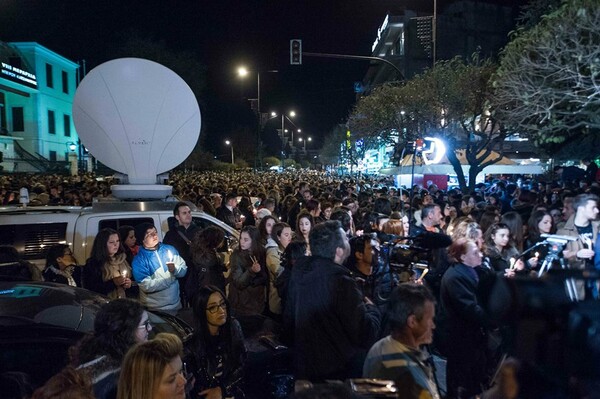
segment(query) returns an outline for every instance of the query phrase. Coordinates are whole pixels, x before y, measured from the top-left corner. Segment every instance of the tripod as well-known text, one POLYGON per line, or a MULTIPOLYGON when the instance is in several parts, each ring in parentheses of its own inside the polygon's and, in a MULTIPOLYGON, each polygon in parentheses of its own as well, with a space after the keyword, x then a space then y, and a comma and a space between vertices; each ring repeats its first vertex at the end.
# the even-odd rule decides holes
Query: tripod
MULTIPOLYGON (((550 244, 548 253, 545 258, 542 264, 538 273, 538 277, 542 277, 544 273, 548 271, 554 264, 556 262, 560 265, 561 269, 565 270, 569 268, 564 259, 562 252, 563 246, 559 244, 547 243, 550 244)), ((577 287, 573 278, 569 278, 565 280, 565 287, 571 301, 578 301, 577 287)))

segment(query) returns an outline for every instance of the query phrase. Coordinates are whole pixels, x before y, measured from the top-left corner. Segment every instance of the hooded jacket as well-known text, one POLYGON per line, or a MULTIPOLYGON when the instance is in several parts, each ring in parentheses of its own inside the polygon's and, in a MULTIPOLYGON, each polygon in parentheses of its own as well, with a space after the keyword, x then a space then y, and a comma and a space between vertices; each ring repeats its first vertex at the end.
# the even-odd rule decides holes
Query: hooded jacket
POLYGON ((133 274, 140 287, 140 302, 145 306, 152 310, 177 310, 181 308, 179 284, 177 279, 185 276, 187 269, 185 262, 174 247, 160 242, 155 249, 140 248, 138 255, 135 256, 132 264, 133 274), (172 260, 175 265, 175 273, 168 272, 167 261, 170 261, 169 250, 173 258, 172 260))

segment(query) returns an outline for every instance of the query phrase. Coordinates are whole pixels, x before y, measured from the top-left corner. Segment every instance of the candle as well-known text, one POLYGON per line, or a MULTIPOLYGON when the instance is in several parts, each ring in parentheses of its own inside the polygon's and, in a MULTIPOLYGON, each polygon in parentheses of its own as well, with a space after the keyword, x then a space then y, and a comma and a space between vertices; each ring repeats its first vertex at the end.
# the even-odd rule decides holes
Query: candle
POLYGON ((515 258, 510 258, 510 269, 513 269, 515 264, 515 260, 516 262, 515 258))
POLYGON ((126 278, 128 273, 127 274, 127 270, 123 270, 121 273, 122 277, 126 278))
POLYGON ((418 283, 421 283, 426 274, 427 274, 429 270, 430 269, 426 268, 421 275, 417 280, 418 283))
POLYGON ((539 252, 535 252, 535 258, 539 258, 539 252))
POLYGON ((173 255, 171 251, 169 249, 168 252, 169 263, 172 263, 173 261, 173 255))

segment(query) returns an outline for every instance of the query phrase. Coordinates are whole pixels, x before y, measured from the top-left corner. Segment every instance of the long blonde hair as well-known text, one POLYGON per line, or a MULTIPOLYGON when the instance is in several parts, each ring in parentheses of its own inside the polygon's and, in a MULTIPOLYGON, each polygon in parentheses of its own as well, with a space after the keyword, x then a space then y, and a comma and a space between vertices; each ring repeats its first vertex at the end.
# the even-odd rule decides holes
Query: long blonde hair
POLYGON ((182 356, 183 348, 182 343, 178 336, 168 333, 160 333, 153 340, 142 343, 133 347, 126 355, 122 365, 118 386, 117 399, 127 399, 152 398, 161 381, 162 376, 165 369, 170 362, 178 356, 182 356))

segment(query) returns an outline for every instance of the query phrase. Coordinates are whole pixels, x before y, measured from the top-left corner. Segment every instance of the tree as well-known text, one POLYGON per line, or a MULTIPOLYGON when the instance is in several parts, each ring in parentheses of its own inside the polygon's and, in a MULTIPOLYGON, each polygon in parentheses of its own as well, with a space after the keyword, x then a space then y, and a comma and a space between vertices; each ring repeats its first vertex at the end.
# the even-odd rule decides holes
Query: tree
POLYGON ((522 28, 517 31, 511 41, 502 52, 500 66, 495 78, 496 97, 494 103, 498 111, 496 116, 510 129, 532 138, 537 146, 552 152, 587 134, 597 134, 600 127, 600 9, 597 0, 573 0, 566 2, 557 10, 543 17, 539 23, 530 29, 522 28))
POLYGON ((343 155, 342 152, 342 146, 346 140, 347 128, 342 125, 338 125, 324 137, 323 144, 319 153, 320 162, 325 165, 335 165, 339 163, 343 155))
POLYGON ((281 160, 278 158, 273 156, 269 156, 262 159, 262 163, 264 164, 266 168, 269 168, 273 166, 281 166, 281 160))
POLYGON ((468 63, 457 57, 451 60, 438 62, 435 67, 426 71, 401 85, 389 84, 374 90, 372 94, 360 100, 354 109, 349 119, 350 129, 369 144, 396 142, 400 148, 416 138, 429 136, 438 137, 445 141, 447 149, 446 156, 456 172, 462 190, 474 190, 475 176, 486 167, 500 160, 502 156, 502 143, 506 134, 496 120, 489 103, 493 95, 490 79, 495 70, 495 65, 489 60, 480 60, 475 54, 468 63), (462 169, 458 150, 464 151, 465 157, 470 166, 468 184, 462 169), (492 156, 492 150, 495 146, 499 151, 499 156, 492 156))

